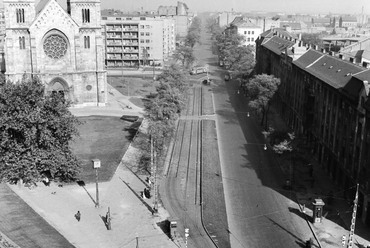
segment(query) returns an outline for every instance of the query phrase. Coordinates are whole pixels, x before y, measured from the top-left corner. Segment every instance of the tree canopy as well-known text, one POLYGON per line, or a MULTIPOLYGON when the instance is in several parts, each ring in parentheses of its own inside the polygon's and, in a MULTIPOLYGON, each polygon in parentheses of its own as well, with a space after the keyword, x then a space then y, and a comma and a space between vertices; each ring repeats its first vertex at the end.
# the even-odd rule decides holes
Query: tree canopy
POLYGON ((184 68, 189 68, 194 62, 196 59, 194 55, 193 54, 193 50, 191 47, 182 45, 178 47, 177 48, 173 55, 175 60, 181 62, 182 66, 186 67, 184 68))
POLYGON ((68 110, 69 104, 62 95, 58 94, 45 95, 45 89, 43 85, 37 78, 33 79, 24 78, 21 82, 15 83, 3 81, 0 86, 0 130, 1 134, 0 151, 0 180, 15 183, 21 179, 26 183, 33 183, 39 181, 45 175, 57 178, 62 181, 72 181, 77 179, 79 168, 79 163, 70 148, 70 143, 75 135, 78 135, 77 125, 81 123, 68 110))
POLYGON ((187 99, 188 86, 186 83, 187 76, 183 70, 176 64, 173 64, 164 69, 162 73, 158 76, 159 84, 156 88, 156 94, 152 95, 146 105, 146 116, 149 121, 149 132, 155 140, 155 147, 157 152, 161 152, 167 138, 171 137, 174 129, 174 124, 185 105, 186 97, 187 99))
POLYGON ((216 44, 218 48, 220 58, 228 68, 234 74, 234 78, 241 78, 248 77, 251 73, 255 65, 254 50, 249 46, 242 45, 244 42, 244 36, 230 30, 221 34, 217 35, 216 40, 216 44))
POLYGON ((250 97, 249 106, 257 112, 262 114, 261 125, 265 122, 265 127, 267 130, 267 113, 268 115, 270 101, 274 95, 277 90, 280 83, 280 79, 274 77, 273 75, 262 74, 260 75, 256 75, 245 85, 247 92, 248 97, 250 97))
POLYGON ((193 48, 195 44, 200 42, 201 26, 201 19, 198 17, 194 17, 190 26, 189 26, 187 35, 185 38, 185 45, 190 47, 193 48))

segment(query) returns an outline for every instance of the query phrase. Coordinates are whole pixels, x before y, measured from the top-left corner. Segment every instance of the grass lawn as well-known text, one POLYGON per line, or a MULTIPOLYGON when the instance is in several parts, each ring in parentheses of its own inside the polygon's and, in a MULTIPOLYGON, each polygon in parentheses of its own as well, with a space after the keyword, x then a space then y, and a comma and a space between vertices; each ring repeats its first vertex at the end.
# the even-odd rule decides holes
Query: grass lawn
POLYGON ((227 231, 228 229, 226 210, 222 180, 222 176, 220 162, 215 121, 207 120, 202 120, 202 183, 203 221, 206 228, 210 235, 216 235, 218 242, 218 247, 229 248, 230 244, 229 235, 227 231))
POLYGON ((133 136, 129 132, 124 130, 124 129, 132 124, 132 123, 122 120, 118 117, 96 116, 91 116, 87 117, 79 117, 79 119, 85 123, 79 127, 80 137, 76 137, 72 145, 72 149, 81 162, 81 171, 80 178, 86 183, 95 182, 95 171, 92 167, 92 159, 100 159, 101 163, 101 167, 99 170, 99 181, 106 181, 110 180, 128 147, 129 143, 133 136))
POLYGON ((108 76, 107 80, 109 84, 117 90, 122 94, 126 96, 128 95, 131 96, 145 96, 151 93, 151 92, 155 92, 155 86, 159 83, 157 82, 153 82, 153 80, 151 79, 140 78, 134 77, 126 77, 108 76))

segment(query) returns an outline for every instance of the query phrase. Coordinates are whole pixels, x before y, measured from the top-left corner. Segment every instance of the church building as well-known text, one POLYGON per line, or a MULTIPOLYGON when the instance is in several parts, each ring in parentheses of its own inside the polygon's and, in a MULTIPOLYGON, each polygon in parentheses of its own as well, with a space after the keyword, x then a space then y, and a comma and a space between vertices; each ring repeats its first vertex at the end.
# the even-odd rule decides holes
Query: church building
POLYGON ((14 82, 21 80, 24 74, 39 77, 44 84, 47 93, 62 93, 66 99, 71 101, 73 106, 105 106, 107 99, 107 76, 104 64, 104 45, 101 26, 100 0, 67 0, 67 11, 55 0, 42 0, 36 5, 34 0, 3 0, 5 16, 5 41, 4 46, 5 52, 6 78, 14 82))

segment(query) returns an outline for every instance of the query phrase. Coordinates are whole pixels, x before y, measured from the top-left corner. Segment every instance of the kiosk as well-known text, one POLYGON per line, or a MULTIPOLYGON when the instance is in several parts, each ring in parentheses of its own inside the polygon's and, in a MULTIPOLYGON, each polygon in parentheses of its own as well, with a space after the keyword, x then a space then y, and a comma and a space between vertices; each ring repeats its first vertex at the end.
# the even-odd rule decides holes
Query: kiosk
POLYGON ((325 205, 325 204, 322 199, 315 199, 315 202, 313 202, 313 223, 321 223, 322 221, 323 206, 325 205))

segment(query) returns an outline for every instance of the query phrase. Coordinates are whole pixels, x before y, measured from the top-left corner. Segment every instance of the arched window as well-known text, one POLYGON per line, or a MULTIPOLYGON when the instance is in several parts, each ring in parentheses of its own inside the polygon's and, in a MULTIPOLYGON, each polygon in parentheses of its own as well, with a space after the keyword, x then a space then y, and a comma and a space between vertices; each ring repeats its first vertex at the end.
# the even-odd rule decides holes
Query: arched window
POLYGON ((90 23, 90 10, 88 9, 82 9, 82 22, 85 23, 90 23))
POLYGON ((85 49, 89 49, 90 47, 90 36, 84 36, 84 47, 85 49))
POLYGON ((25 22, 24 9, 16 9, 16 19, 17 23, 23 23, 25 22))

